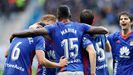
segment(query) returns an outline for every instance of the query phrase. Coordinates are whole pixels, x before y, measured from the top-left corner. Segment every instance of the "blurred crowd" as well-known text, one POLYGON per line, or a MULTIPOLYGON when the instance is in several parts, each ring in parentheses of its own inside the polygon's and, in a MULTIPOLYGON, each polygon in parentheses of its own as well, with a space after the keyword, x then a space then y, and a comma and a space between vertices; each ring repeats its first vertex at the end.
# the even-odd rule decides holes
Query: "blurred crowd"
MULTIPOLYGON (((124 10, 133 13, 133 1, 131 0, 36 0, 40 2, 41 8, 43 8, 43 9, 46 15, 47 13, 50 14, 55 14, 56 16, 56 9, 59 5, 64 4, 68 5, 71 9, 72 13, 72 20, 75 21, 79 21, 79 19, 80 11, 86 8, 87 9, 91 9, 93 12, 95 16, 94 23, 93 25, 98 25, 113 26, 117 26, 118 28, 118 24, 117 15, 119 12, 124 10)), ((26 7, 30 2, 35 1, 33 0, 0 0, 0 15, 5 15, 3 16, 9 17, 11 13, 17 12, 24 11, 26 7)))
POLYGON ((9 18, 12 13, 24 11, 26 7, 29 2, 29 0, 0 0, 0 16, 4 16, 8 18, 8 16, 9 18))
POLYGON ((109 25, 107 26, 114 25, 112 26, 116 25, 114 26, 118 25, 118 23, 117 16, 119 12, 124 10, 127 11, 132 12, 133 14, 133 1, 131 0, 46 0, 45 4, 44 5, 44 10, 48 12, 47 13, 57 14, 54 12, 56 11, 56 7, 57 7, 62 4, 66 4, 70 6, 68 7, 71 7, 72 15, 72 20, 77 20, 75 21, 79 20, 79 17, 80 11, 84 9, 85 8, 93 10, 93 12, 95 16, 94 25, 96 24, 97 25, 109 25))

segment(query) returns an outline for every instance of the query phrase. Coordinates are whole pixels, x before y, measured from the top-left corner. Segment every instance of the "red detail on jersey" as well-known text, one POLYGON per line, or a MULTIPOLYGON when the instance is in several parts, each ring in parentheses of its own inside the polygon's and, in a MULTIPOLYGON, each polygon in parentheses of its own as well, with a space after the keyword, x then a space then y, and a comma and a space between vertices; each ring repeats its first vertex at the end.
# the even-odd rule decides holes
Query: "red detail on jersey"
POLYGON ((28 75, 32 75, 32 71, 31 67, 32 65, 34 55, 35 57, 35 52, 34 50, 31 54, 30 59, 30 63, 28 67, 28 75))
POLYGON ((40 66, 42 65, 38 64, 38 66, 37 70, 36 75, 38 75, 39 69, 40 71, 40 66))
POLYGON ((32 75, 31 64, 29 64, 28 69, 28 75, 32 75))
POLYGON ((121 34, 123 33, 120 33, 120 34, 123 39, 127 39, 131 34, 132 32, 129 33, 125 36, 121 34))
POLYGON ((88 62, 89 62, 88 54, 83 48, 82 55, 83 53, 83 57, 84 69, 84 75, 88 75, 88 64, 89 66, 88 62))

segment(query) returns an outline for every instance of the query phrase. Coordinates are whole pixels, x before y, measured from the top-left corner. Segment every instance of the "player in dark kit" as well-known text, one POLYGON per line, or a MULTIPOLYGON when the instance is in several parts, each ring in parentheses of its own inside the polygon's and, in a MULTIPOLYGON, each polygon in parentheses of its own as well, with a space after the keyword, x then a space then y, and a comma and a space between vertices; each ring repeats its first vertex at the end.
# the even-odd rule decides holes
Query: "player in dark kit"
POLYGON ((55 52, 56 58, 56 62, 59 62, 59 58, 63 55, 68 59, 68 65, 62 68, 58 68, 57 71, 57 75, 74 75, 72 74, 79 75, 84 75, 83 70, 83 65, 81 51, 81 43, 82 37, 85 32, 96 33, 105 33, 103 34, 107 33, 107 30, 105 28, 101 27, 96 27, 90 26, 86 24, 74 22, 70 21, 71 14, 70 11, 69 7, 65 5, 61 5, 57 10, 57 13, 59 22, 58 22, 53 25, 45 26, 44 28, 33 30, 29 30, 18 33, 14 33, 11 38, 11 40, 14 36, 23 37, 27 36, 42 35, 49 35, 52 39, 54 45, 53 46, 55 50, 56 48, 55 52))
MULTIPOLYGON (((43 28, 44 26, 53 24, 57 22, 57 20, 55 16, 51 14, 47 14, 43 16, 42 15, 41 21, 34 24, 29 27, 30 29, 43 28)), ((55 52, 54 47, 53 49, 52 43, 49 39, 45 39, 45 47, 46 45, 45 52, 46 58, 51 61, 55 62, 56 61, 55 52)), ((38 64, 38 66, 37 70, 36 75, 56 75, 56 68, 46 68, 45 66, 38 64)))

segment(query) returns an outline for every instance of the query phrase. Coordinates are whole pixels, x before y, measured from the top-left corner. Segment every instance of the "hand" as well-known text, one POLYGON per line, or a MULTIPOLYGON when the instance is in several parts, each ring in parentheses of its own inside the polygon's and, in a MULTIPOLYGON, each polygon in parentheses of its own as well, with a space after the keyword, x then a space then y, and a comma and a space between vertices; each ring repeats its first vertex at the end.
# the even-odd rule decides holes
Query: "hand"
POLYGON ((60 64, 60 67, 63 67, 67 65, 68 61, 68 59, 63 56, 60 58, 59 66, 60 64))
POLYGON ((29 27, 29 29, 33 29, 42 28, 44 27, 40 25, 40 22, 38 22, 34 24, 29 27))
POLYGON ((10 38, 10 43, 11 43, 14 37, 15 37, 13 33, 10 38))

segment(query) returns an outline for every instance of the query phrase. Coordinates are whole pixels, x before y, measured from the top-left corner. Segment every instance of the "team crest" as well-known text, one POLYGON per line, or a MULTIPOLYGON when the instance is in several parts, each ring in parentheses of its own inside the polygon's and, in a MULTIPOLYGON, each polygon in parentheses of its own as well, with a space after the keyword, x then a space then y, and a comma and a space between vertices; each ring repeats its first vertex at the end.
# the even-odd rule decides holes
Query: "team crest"
POLYGON ((133 40, 130 41, 130 46, 133 46, 133 40))
POLYGON ((116 43, 119 44, 122 42, 119 40, 117 40, 116 43))

